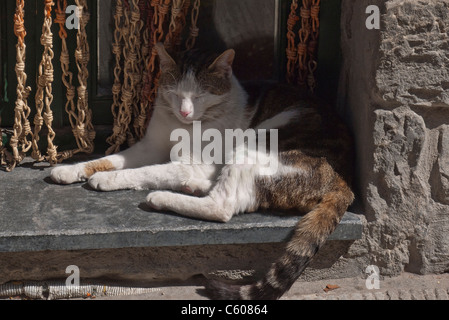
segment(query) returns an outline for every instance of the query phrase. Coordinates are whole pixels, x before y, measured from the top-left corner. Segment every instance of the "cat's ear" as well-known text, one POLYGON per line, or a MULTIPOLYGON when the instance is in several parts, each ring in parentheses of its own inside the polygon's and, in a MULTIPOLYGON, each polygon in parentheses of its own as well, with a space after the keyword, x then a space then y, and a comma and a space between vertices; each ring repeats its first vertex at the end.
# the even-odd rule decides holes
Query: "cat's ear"
POLYGON ((166 50, 163 44, 159 42, 160 43, 155 44, 155 47, 157 51, 160 61, 160 66, 162 71, 171 69, 176 66, 176 63, 166 50))
POLYGON ((209 68, 210 71, 219 74, 225 78, 230 79, 232 76, 233 72, 232 67, 235 57, 235 51, 232 49, 230 49, 226 51, 215 60, 209 68))

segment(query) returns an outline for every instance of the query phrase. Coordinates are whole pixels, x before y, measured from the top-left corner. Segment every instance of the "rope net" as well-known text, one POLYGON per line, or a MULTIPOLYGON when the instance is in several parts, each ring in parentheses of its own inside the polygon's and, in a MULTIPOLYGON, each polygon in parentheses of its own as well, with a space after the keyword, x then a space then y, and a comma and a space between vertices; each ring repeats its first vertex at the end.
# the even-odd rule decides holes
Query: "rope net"
MULTIPOLYGON (((92 111, 89 106, 88 89, 90 51, 86 28, 90 19, 87 0, 73 0, 78 12, 79 26, 76 37, 76 48, 74 56, 77 71, 78 87, 73 84, 74 74, 70 71, 71 57, 67 46, 66 13, 68 0, 44 0, 44 22, 42 28, 41 44, 44 50, 38 69, 38 78, 35 96, 36 112, 32 125, 29 119, 31 112, 28 102, 32 90, 27 84, 27 76, 25 72, 26 57, 25 0, 16 0, 16 12, 14 16, 14 32, 17 38, 16 53, 16 70, 17 81, 14 126, 10 133, 9 152, 0 133, 0 165, 10 172, 31 153, 31 157, 38 162, 46 161, 54 165, 70 158, 79 153, 93 154, 95 146, 94 142, 96 134, 92 122, 92 111), (54 61, 52 23, 59 25, 59 40, 61 44, 60 61, 66 96, 65 110, 68 115, 77 148, 72 150, 58 151, 58 146, 54 145, 55 133, 52 127, 53 122, 52 101, 53 103, 52 86, 54 79, 54 61), (38 146, 45 125, 46 129, 47 148, 45 156, 38 146)), ((159 85, 160 73, 155 46, 158 42, 163 42, 169 51, 192 50, 199 35, 198 22, 201 4, 201 0, 116 0, 112 52, 115 60, 111 111, 114 119, 113 134, 106 140, 110 146, 106 154, 118 153, 126 145, 131 146, 144 137, 148 123, 151 119, 153 106, 159 85)), ((292 0, 287 25, 287 82, 307 87, 312 91, 316 88, 315 73, 317 66, 317 51, 319 32, 320 0, 292 0)))
POLYGON ((14 31, 18 41, 16 47, 16 68, 17 82, 14 127, 10 143, 11 154, 4 145, 0 144, 1 165, 5 167, 7 171, 11 171, 24 160, 30 151, 33 159, 39 162, 46 161, 53 165, 61 162, 80 152, 92 153, 94 149, 93 141, 95 137, 95 133, 92 123, 92 114, 88 104, 88 92, 87 83, 89 75, 88 68, 90 54, 86 31, 86 27, 89 21, 89 11, 86 0, 74 0, 77 8, 79 23, 76 42, 75 60, 78 71, 78 80, 79 84, 77 91, 72 83, 73 75, 70 71, 70 56, 67 46, 66 16, 67 0, 57 0, 57 4, 51 0, 44 0, 44 20, 40 42, 43 48, 43 53, 38 68, 36 91, 34 98, 36 107, 32 130, 30 119, 31 110, 28 105, 28 99, 32 91, 26 84, 27 76, 25 72, 26 45, 25 40, 26 35, 25 24, 25 0, 17 0, 14 21, 14 31), (53 45, 55 40, 52 31, 53 23, 59 24, 60 29, 59 34, 62 45, 60 58, 62 74, 62 81, 66 89, 66 104, 65 109, 68 114, 78 149, 58 152, 58 148, 54 143, 56 134, 53 128, 53 116, 52 105, 53 101, 54 63, 53 45), (47 148, 45 156, 40 149, 39 144, 44 126, 46 127, 47 148))

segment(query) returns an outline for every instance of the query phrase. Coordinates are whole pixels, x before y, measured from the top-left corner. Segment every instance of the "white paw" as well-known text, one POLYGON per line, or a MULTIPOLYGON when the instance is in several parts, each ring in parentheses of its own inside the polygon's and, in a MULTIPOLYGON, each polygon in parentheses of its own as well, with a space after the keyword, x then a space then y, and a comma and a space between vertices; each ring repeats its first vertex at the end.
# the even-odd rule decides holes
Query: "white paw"
POLYGON ((112 191, 119 190, 120 188, 117 177, 117 172, 99 172, 94 174, 90 179, 89 177, 88 183, 94 190, 108 192, 108 191, 112 191))
POLYGON ((75 183, 85 181, 85 177, 84 179, 83 176, 82 168, 76 165, 71 165, 73 166, 62 166, 54 168, 51 172, 50 176, 53 181, 58 184, 61 184, 66 185, 75 183))
POLYGON ((188 194, 198 196, 196 197, 201 197, 209 194, 213 186, 213 185, 211 180, 201 179, 191 179, 185 183, 182 189, 182 192, 188 194))
POLYGON ((169 192, 157 191, 158 192, 153 192, 148 195, 146 199, 146 202, 148 206, 155 210, 160 211, 164 210, 165 209, 167 205, 169 192))

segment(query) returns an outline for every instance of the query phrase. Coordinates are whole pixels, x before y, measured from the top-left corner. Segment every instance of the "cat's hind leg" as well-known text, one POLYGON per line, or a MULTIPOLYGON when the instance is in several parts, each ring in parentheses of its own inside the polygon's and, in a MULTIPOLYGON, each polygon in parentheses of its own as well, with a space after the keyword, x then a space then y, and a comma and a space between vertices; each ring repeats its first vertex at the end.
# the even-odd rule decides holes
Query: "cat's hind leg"
POLYGON ((154 192, 149 194, 146 200, 149 206, 159 211, 171 211, 187 217, 204 220, 220 222, 227 222, 235 215, 241 213, 254 211, 258 208, 255 185, 255 181, 257 166, 235 165, 228 165, 222 170, 221 175, 216 184, 207 196, 201 198, 169 192, 154 192))
POLYGON ((212 165, 201 165, 199 166, 193 166, 194 172, 189 179, 183 182, 181 192, 189 195, 193 195, 198 197, 207 195, 211 191, 215 184, 217 180, 217 174, 220 170, 220 166, 212 165))

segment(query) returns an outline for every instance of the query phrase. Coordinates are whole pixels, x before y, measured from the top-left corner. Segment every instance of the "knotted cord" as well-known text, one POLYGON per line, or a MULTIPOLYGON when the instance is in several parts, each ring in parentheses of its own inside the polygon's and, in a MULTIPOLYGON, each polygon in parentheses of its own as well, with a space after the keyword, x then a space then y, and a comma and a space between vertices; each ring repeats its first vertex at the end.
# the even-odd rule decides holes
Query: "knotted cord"
POLYGON ((195 46, 196 40, 197 39, 199 35, 199 31, 200 31, 197 25, 198 23, 200 8, 201 4, 201 0, 195 0, 192 10, 191 15, 191 23, 189 37, 186 42, 186 50, 190 50, 195 46))
POLYGON ((78 121, 73 133, 80 139, 81 147, 85 153, 93 153, 94 149, 94 142, 96 134, 92 122, 92 111, 89 106, 88 87, 89 71, 88 66, 90 58, 90 50, 87 35, 86 27, 90 20, 90 15, 88 7, 87 0, 75 0, 79 14, 79 27, 77 35, 77 47, 75 51, 75 57, 78 73, 78 79, 79 85, 77 90, 78 96, 78 121))
POLYGON ((80 98, 75 106, 76 89, 73 83, 73 74, 70 70, 70 57, 66 39, 68 36, 65 26, 66 22, 66 16, 67 0, 58 0, 57 5, 55 23, 59 24, 60 28, 59 35, 62 43, 62 47, 60 59, 62 74, 62 81, 66 88, 66 100, 65 110, 68 115, 74 137, 78 147, 77 149, 64 151, 58 154, 58 163, 70 158, 77 154, 82 152, 87 153, 92 153, 94 149, 93 141, 95 137, 95 133, 91 121, 91 111, 88 107, 87 100, 87 84, 88 74, 87 65, 89 61, 89 53, 85 29, 88 19, 86 3, 77 3, 80 14, 79 19, 80 24, 77 39, 77 55, 76 53, 77 66, 80 71, 80 87, 78 91, 82 91, 80 98))
POLYGON ((53 118, 53 113, 51 109, 51 105, 53 101, 52 88, 52 84, 54 80, 54 71, 52 61, 54 57, 53 46, 53 35, 51 30, 52 24, 52 17, 51 15, 54 4, 52 0, 45 0, 45 16, 42 30, 41 43, 44 48, 42 59, 39 65, 38 72, 38 78, 37 89, 35 98, 36 106, 36 114, 34 120, 34 133, 32 143, 32 157, 37 161, 42 161, 46 160, 52 165, 57 163, 57 149, 53 142, 55 137, 55 133, 52 128, 53 118), (48 145, 47 150, 47 158, 41 154, 38 144, 40 139, 39 135, 44 123, 48 129, 47 138, 48 145))
POLYGON ((124 111, 120 102, 122 86, 121 77, 122 77, 123 69, 121 63, 121 55, 123 48, 123 41, 124 35, 122 26, 124 19, 124 9, 122 0, 117 0, 115 10, 114 19, 115 27, 114 34, 113 53, 115 57, 114 82, 112 89, 113 98, 113 102, 111 109, 114 118, 113 135, 106 140, 111 146, 106 153, 109 154, 115 153, 119 151, 121 145, 125 143, 126 139, 126 129, 124 123, 124 111))
POLYGON ((26 46, 25 42, 26 32, 24 24, 24 12, 25 0, 16 0, 16 12, 14 18, 14 32, 18 40, 16 47, 16 65, 15 70, 17 77, 17 89, 16 91, 17 97, 15 105, 15 119, 13 131, 13 135, 11 138, 10 144, 13 154, 11 155, 7 153, 6 149, 2 148, 3 157, 3 162, 7 162, 6 170, 10 172, 20 163, 21 163, 32 146, 32 142, 27 139, 30 135, 33 140, 33 135, 29 119, 31 111, 28 105, 28 98, 31 92, 31 88, 26 86, 27 78, 27 74, 25 73, 26 51, 26 46))
POLYGON ((298 21, 299 21, 299 17, 297 16, 296 12, 298 8, 298 0, 293 0, 291 6, 289 17, 287 23, 287 47, 286 51, 287 55, 287 80, 289 83, 293 83, 295 79, 295 71, 297 66, 298 60, 298 51, 296 45, 295 39, 296 35, 294 31, 298 21))
POLYGON ((149 1, 141 0, 139 4, 141 12, 141 19, 144 23, 142 39, 143 43, 141 52, 142 62, 142 68, 144 68, 143 77, 143 84, 141 88, 139 100, 140 107, 136 114, 134 121, 134 129, 136 137, 139 140, 143 138, 146 132, 146 127, 149 109, 150 109, 149 97, 151 93, 152 79, 151 69, 152 49, 154 45, 154 35, 155 25, 153 24, 154 14, 154 10, 149 1))
POLYGON ((319 36, 320 30, 319 31, 320 25, 320 21, 319 17, 320 13, 320 0, 312 0, 311 11, 312 28, 311 33, 311 38, 310 42, 308 46, 309 59, 308 66, 309 73, 307 79, 307 83, 309 88, 312 92, 315 90, 316 86, 315 72, 318 66, 317 57, 317 53, 319 36))
POLYGON ((316 85, 315 73, 318 65, 316 52, 318 48, 319 32, 320 22, 319 18, 320 12, 320 0, 302 0, 302 5, 299 12, 299 18, 297 14, 299 4, 299 0, 292 0, 287 26, 287 47, 286 51, 287 59, 287 81, 290 83, 296 83, 300 86, 307 87, 310 91, 314 92, 316 85), (296 39, 295 29, 299 20, 301 21, 298 36, 299 41, 296 45, 296 39))

